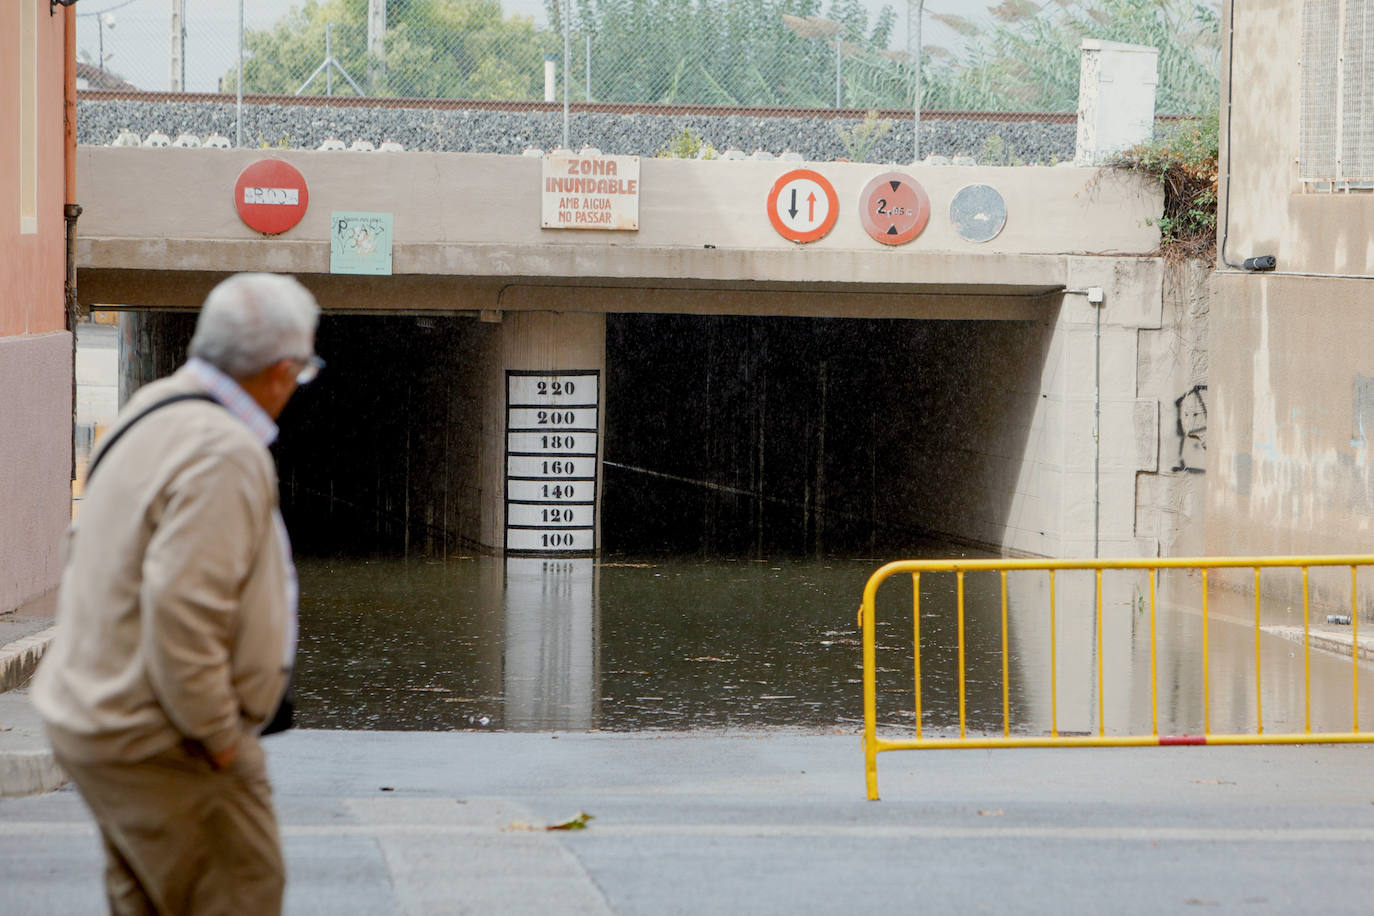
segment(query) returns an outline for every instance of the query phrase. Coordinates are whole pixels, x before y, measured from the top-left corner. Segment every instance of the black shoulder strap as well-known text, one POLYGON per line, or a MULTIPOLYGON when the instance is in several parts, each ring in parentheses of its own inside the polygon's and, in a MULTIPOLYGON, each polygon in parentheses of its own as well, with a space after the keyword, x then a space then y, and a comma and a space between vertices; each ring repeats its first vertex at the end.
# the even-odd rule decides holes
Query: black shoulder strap
POLYGON ((86 480, 88 484, 97 467, 116 442, 134 425, 147 416, 157 410, 177 402, 192 400, 201 400, 219 404, 217 400, 205 393, 182 393, 167 397, 150 405, 135 416, 121 427, 107 439, 87 469, 86 480))

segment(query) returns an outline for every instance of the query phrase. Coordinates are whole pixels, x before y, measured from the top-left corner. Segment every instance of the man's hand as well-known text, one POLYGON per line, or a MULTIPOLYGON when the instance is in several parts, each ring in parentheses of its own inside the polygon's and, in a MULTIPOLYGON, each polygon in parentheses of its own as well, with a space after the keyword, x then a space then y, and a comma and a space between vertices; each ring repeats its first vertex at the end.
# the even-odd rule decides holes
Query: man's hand
POLYGON ((216 770, 222 770, 228 768, 236 757, 239 747, 237 743, 224 749, 218 753, 210 755, 210 759, 213 766, 216 770))

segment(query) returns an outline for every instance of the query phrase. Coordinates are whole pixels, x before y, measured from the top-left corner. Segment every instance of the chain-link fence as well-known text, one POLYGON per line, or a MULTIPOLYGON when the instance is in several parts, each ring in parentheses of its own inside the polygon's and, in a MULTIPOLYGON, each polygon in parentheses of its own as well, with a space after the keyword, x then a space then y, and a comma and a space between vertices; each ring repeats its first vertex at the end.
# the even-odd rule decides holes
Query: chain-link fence
MULTIPOLYGON (((830 18, 819 16, 820 0, 551 0, 533 15, 504 12, 499 0, 391 0, 328 0, 295 8, 265 7, 265 0, 244 0, 242 87, 249 94, 302 94, 524 101, 715 105, 769 107, 911 108, 915 84, 911 50, 896 32, 897 14, 886 6, 874 16, 857 0, 832 4, 830 18)), ((235 92, 239 84, 237 7, 222 0, 205 12, 183 0, 111 0, 101 8, 78 14, 79 57, 105 74, 144 91, 235 92)))
MULTIPOLYGON (((902 15, 874 0, 831 0, 822 17, 822 0, 503 0, 377 0, 325 0, 287 9, 275 0, 116 0, 78 14, 79 73, 86 89, 119 92, 120 108, 99 107, 88 90, 82 111, 81 142, 110 143, 125 128, 136 134, 220 133, 234 145, 313 148, 325 143, 375 145, 391 139, 406 148, 519 153, 525 148, 594 146, 607 153, 712 157, 799 155, 805 158, 906 162, 930 154, 1004 164, 1054 162, 1073 157, 1072 115, 1003 115, 961 121, 929 110, 945 100, 940 48, 925 46, 919 83, 914 48, 921 43, 920 0, 905 0, 902 15), (194 103, 147 95, 143 108, 128 101, 137 93, 213 93, 194 103), (922 96, 919 144, 914 129, 917 88, 922 96)), ((1077 71, 1062 74, 1076 89, 1077 71)))

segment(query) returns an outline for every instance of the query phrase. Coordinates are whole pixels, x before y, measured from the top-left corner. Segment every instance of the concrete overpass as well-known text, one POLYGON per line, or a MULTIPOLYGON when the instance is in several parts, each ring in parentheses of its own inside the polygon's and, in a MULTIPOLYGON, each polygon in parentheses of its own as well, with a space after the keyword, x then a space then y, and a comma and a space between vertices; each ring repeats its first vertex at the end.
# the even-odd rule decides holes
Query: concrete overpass
POLYGON ((914 241, 893 248, 869 238, 854 211, 865 183, 893 167, 853 163, 813 164, 836 188, 841 213, 829 234, 805 245, 786 240, 770 225, 765 200, 774 181, 798 162, 644 160, 640 164, 639 229, 616 232, 541 229, 541 159, 497 155, 82 148, 77 157, 83 207, 77 250, 81 302, 126 309, 124 371, 133 386, 179 362, 188 325, 176 312, 194 310, 212 285, 233 271, 292 272, 314 291, 327 314, 321 345, 333 381, 302 407, 301 425, 333 447, 283 445, 284 500, 312 519, 339 511, 352 524, 398 525, 405 548, 452 552, 459 543, 499 551, 510 546, 513 481, 512 375, 597 378, 588 463, 575 462, 596 496, 580 493, 577 549, 597 550, 643 505, 667 506, 669 527, 794 526, 806 551, 858 545, 885 527, 938 532, 1034 554, 1154 553, 1160 540, 1138 522, 1168 500, 1163 488, 1138 490, 1137 476, 1168 473, 1170 443, 1160 421, 1178 373, 1160 370, 1178 329, 1162 328, 1164 267, 1156 256, 1161 192, 1133 175, 1079 168, 906 168, 932 201, 930 224, 914 241), (250 163, 271 155, 293 164, 309 183, 309 207, 300 223, 279 237, 262 236, 240 221, 233 203, 234 179, 250 163), (391 213, 395 230, 392 276, 330 274, 329 216, 336 211, 391 213), (973 183, 994 186, 1006 203, 1006 227, 990 242, 965 241, 948 211, 955 192, 973 183), (407 419, 357 474, 340 474, 337 456, 369 440, 349 438, 395 412, 404 387, 407 419), (696 495, 684 523, 678 494, 637 490, 651 479, 696 495), (392 386, 396 360, 426 365, 392 386), (664 432, 664 414, 691 413, 684 427, 664 432), (1081 293, 1092 286, 1104 291, 1100 310, 1081 293))

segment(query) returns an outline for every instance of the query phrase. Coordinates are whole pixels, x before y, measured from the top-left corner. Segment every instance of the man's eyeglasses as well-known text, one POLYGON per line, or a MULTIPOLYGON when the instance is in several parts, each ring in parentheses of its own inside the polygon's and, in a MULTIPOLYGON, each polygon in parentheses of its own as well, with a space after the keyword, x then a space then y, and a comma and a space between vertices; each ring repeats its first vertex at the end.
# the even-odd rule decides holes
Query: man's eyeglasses
POLYGON ((308 357, 298 357, 293 360, 302 366, 295 377, 297 385, 306 385, 315 380, 319 373, 326 365, 325 361, 317 355, 312 355, 308 357))

